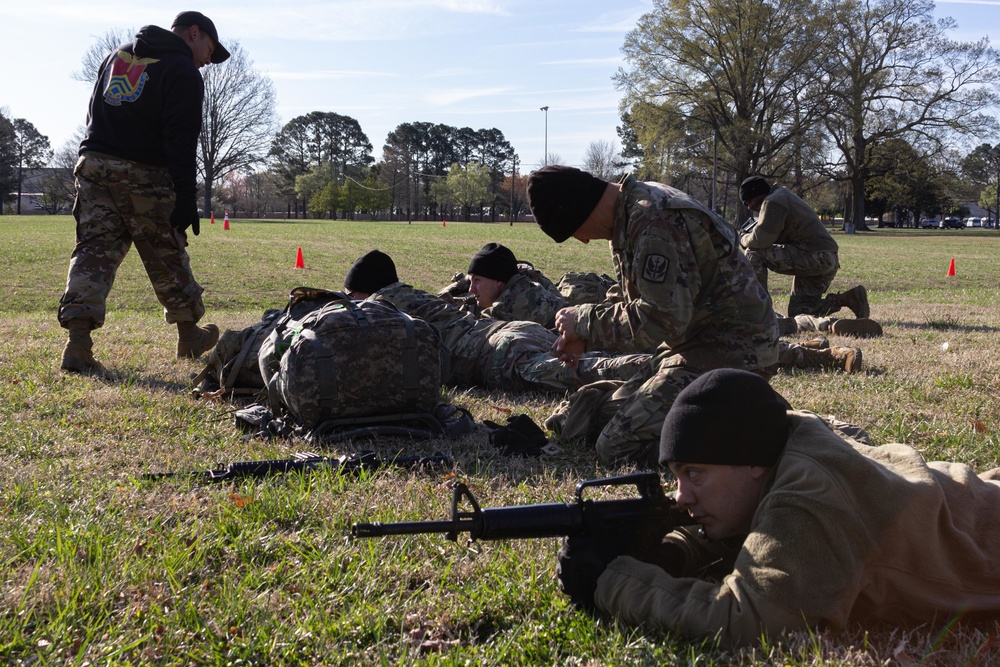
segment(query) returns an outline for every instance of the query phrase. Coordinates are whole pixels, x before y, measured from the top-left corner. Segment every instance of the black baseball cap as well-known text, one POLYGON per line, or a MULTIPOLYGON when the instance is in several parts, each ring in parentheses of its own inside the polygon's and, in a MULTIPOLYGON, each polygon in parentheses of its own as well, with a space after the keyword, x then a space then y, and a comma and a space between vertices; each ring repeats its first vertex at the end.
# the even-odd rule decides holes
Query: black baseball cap
POLYGON ((230 57, 229 51, 220 43, 217 31, 213 21, 200 12, 194 11, 185 11, 178 14, 175 18, 171 26, 173 28, 181 26, 188 26, 195 25, 210 36, 215 44, 215 48, 212 55, 211 62, 215 64, 221 63, 230 57))

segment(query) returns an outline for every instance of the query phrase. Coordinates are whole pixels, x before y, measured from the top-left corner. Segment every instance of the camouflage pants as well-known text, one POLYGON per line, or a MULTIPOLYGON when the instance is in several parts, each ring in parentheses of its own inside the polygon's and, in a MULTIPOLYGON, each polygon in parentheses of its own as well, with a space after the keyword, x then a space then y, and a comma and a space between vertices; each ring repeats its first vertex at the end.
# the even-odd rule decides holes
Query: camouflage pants
POLYGON ((769 370, 775 370, 778 368, 810 368, 804 357, 805 353, 805 348, 797 343, 793 343, 779 339, 778 344, 778 360, 776 365, 769 370))
POLYGON ((171 227, 170 216, 175 202, 172 183, 165 169, 151 167, 101 154, 85 153, 78 161, 74 170, 77 192, 74 210, 76 221, 76 245, 70 261, 65 292, 61 300, 58 315, 59 322, 65 327, 70 320, 87 320, 95 328, 101 327, 105 320, 106 302, 119 267, 133 244, 139 254, 158 300, 163 305, 166 322, 197 321, 203 316, 202 288, 194 278, 186 250, 187 236, 171 227))
POLYGON ((488 340, 482 366, 483 381, 488 388, 564 392, 602 379, 623 380, 631 377, 648 363, 650 356, 645 354, 611 356, 599 353, 588 353, 581 358, 577 368, 572 368, 551 355, 550 351, 557 336, 537 323, 522 321, 508 323, 494 331, 488 340))
POLYGON ((817 252, 803 251, 794 246, 777 244, 762 250, 750 249, 745 250, 745 254, 750 259, 758 281, 767 290, 768 271, 794 276, 788 309, 788 317, 804 314, 823 316, 838 311, 839 307, 836 303, 836 295, 831 294, 824 296, 831 284, 839 268, 838 253, 829 251, 817 252))
POLYGON ((626 382, 597 382, 583 387, 565 400, 546 421, 545 426, 557 434, 562 443, 578 438, 595 443, 597 453, 602 462, 611 465, 629 461, 655 467, 657 463, 660 435, 665 417, 678 393, 706 370, 683 365, 680 356, 671 355, 659 362, 652 361, 626 382))
POLYGON ((680 391, 700 376, 704 370, 682 365, 674 365, 669 358, 657 366, 651 377, 644 373, 638 374, 613 393, 604 410, 616 410, 609 422, 605 425, 597 439, 595 447, 600 460, 608 465, 630 461, 655 467, 658 463, 659 445, 663 423, 669 410, 680 391))
POLYGON ((834 319, 827 317, 817 317, 809 315, 798 315, 794 317, 784 317, 776 313, 779 336, 784 336, 798 333, 815 332, 823 332, 828 330, 834 319))

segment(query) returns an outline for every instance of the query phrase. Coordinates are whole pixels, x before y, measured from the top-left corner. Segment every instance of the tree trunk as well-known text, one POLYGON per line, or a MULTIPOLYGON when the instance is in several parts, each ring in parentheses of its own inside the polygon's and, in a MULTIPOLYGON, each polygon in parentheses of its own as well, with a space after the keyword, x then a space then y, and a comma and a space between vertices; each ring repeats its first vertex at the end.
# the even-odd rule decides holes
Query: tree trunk
POLYGON ((210 216, 212 209, 211 203, 212 191, 212 183, 214 179, 214 174, 209 164, 206 163, 205 168, 205 192, 204 207, 203 211, 205 216, 210 216))
POLYGON ((859 230, 868 231, 865 219, 865 159, 867 141, 862 132, 858 131, 854 136, 853 157, 853 164, 850 173, 851 197, 851 208, 845 212, 844 232, 852 234, 859 230))

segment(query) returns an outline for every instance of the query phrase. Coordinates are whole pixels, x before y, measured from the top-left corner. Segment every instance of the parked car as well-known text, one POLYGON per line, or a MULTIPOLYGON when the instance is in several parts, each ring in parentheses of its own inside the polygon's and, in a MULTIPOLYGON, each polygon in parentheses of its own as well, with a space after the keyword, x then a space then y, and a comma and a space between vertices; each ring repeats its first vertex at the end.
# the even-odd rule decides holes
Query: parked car
POLYGON ((975 228, 983 226, 982 218, 978 217, 970 217, 966 219, 965 226, 969 228, 975 228))
POLYGON ((919 226, 923 229, 935 229, 939 227, 939 221, 935 219, 925 219, 920 220, 919 226))
POLYGON ((950 217, 945 217, 941 222, 939 228, 944 229, 964 229, 965 225, 964 221, 958 218, 950 217))

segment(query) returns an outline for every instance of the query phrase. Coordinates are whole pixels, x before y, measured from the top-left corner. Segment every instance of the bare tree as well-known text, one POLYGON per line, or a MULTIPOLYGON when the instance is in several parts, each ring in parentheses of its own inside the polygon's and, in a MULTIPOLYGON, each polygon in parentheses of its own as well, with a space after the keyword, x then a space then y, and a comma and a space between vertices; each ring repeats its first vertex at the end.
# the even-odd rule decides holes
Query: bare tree
MULTIPOLYGON (((786 173, 804 129, 816 122, 823 91, 817 72, 819 55, 828 47, 821 3, 810 0, 653 0, 652 10, 641 17, 636 28, 627 35, 622 49, 629 69, 620 69, 614 78, 619 89, 626 93, 622 110, 630 113, 634 131, 642 142, 642 123, 651 122, 662 129, 657 140, 684 143, 687 130, 701 137, 717 137, 724 170, 732 173, 738 182, 749 173, 786 173)), ((665 155, 669 147, 659 146, 659 151, 665 155)))
POLYGON ((584 156, 584 169, 594 175, 608 181, 613 181, 624 164, 614 142, 599 140, 590 143, 584 156))
POLYGON ((84 135, 84 129, 81 125, 76 131, 72 137, 64 143, 62 147, 54 153, 51 163, 52 171, 41 181, 41 194, 40 201, 43 207, 50 213, 56 213, 69 208, 73 203, 76 193, 73 171, 79 156, 79 147, 84 135))
POLYGON ((253 63, 239 43, 235 41, 227 46, 232 56, 222 63, 207 66, 204 71, 205 89, 202 130, 199 140, 199 163, 204 181, 206 216, 211 209, 213 184, 233 172, 240 170, 253 171, 255 166, 264 163, 273 138, 277 130, 277 116, 275 110, 275 91, 270 79, 253 68, 253 63))
POLYGON ((123 45, 133 41, 136 30, 129 28, 119 28, 109 30, 99 37, 96 42, 89 47, 82 57, 81 69, 70 73, 70 77, 75 80, 92 84, 96 81, 101 65, 108 55, 117 50, 123 45))
POLYGON ((891 140, 904 138, 913 143, 924 141, 940 148, 952 133, 973 134, 995 125, 995 120, 984 115, 984 110, 1000 101, 995 87, 1000 59, 986 37, 975 43, 960 43, 946 39, 946 31, 955 25, 951 19, 935 21, 932 0, 841 0, 834 8, 833 21, 843 29, 837 39, 830 42, 829 80, 839 82, 832 90, 828 112, 824 116, 826 126, 844 160, 837 166, 845 171, 850 187, 848 212, 845 216, 845 230, 866 229, 865 210, 866 179, 874 175, 873 150, 891 140))

